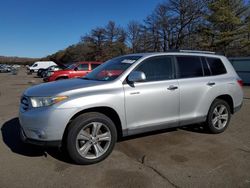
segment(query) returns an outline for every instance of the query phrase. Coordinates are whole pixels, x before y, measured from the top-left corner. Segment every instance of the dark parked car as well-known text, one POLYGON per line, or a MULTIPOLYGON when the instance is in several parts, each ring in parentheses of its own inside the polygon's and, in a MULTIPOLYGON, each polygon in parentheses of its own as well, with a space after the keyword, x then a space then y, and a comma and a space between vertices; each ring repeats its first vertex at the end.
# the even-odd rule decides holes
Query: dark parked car
POLYGON ((53 65, 51 66, 46 69, 39 69, 37 73, 38 78, 39 77, 43 77, 41 78, 47 77, 45 76, 49 73, 47 72, 52 72, 65 69, 66 67, 67 66, 59 65, 61 66, 57 65, 53 65))

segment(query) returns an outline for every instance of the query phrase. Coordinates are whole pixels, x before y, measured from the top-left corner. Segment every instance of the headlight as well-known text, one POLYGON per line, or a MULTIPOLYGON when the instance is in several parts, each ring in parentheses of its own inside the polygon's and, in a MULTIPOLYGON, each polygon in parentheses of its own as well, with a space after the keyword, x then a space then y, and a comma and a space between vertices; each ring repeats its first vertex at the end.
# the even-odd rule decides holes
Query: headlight
POLYGON ((32 107, 36 108, 38 107, 42 107, 49 106, 62 101, 68 98, 67 96, 58 96, 54 97, 32 97, 30 98, 32 106, 32 107))

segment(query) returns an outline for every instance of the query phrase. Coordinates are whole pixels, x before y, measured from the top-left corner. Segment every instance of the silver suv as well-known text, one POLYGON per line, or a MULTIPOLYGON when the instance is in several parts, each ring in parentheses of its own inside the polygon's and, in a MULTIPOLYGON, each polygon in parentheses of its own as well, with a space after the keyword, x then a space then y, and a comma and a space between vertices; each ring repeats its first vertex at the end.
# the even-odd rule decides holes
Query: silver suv
POLYGON ((21 136, 24 142, 40 145, 59 146, 65 147, 71 157, 77 164, 89 164, 98 162, 104 159, 111 153, 118 138, 130 135, 166 128, 182 126, 199 123, 203 123, 212 133, 222 133, 228 126, 231 115, 240 109, 243 101, 242 82, 226 57, 207 52, 189 51, 181 51, 177 52, 134 54, 118 57, 110 60, 95 69, 85 77, 81 78, 43 84, 31 87, 25 91, 21 99, 19 120, 21 125, 21 136))

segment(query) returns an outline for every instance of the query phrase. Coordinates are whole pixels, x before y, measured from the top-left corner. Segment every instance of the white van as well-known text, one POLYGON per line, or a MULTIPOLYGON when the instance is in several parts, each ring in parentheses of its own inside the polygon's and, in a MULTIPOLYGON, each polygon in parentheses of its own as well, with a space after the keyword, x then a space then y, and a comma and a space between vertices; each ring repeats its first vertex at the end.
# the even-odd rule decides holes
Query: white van
POLYGON ((54 65, 58 65, 52 61, 39 61, 32 64, 32 65, 28 67, 28 69, 30 73, 35 72, 36 72, 40 69, 46 69, 51 66, 54 65))

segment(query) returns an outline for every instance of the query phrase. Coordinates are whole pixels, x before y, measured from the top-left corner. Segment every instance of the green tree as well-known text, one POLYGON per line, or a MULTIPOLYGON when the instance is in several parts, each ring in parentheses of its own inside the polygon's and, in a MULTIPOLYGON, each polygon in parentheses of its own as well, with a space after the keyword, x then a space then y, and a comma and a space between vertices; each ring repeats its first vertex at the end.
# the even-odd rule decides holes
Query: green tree
POLYGON ((207 23, 205 23, 206 26, 202 28, 202 33, 203 39, 201 44, 203 48, 208 49, 212 49, 215 51, 221 51, 227 55, 242 47, 244 44, 244 47, 250 45, 249 40, 245 37, 247 33, 249 33, 248 23, 249 11, 249 6, 245 4, 244 0, 218 0, 209 2, 208 7, 207 23))

